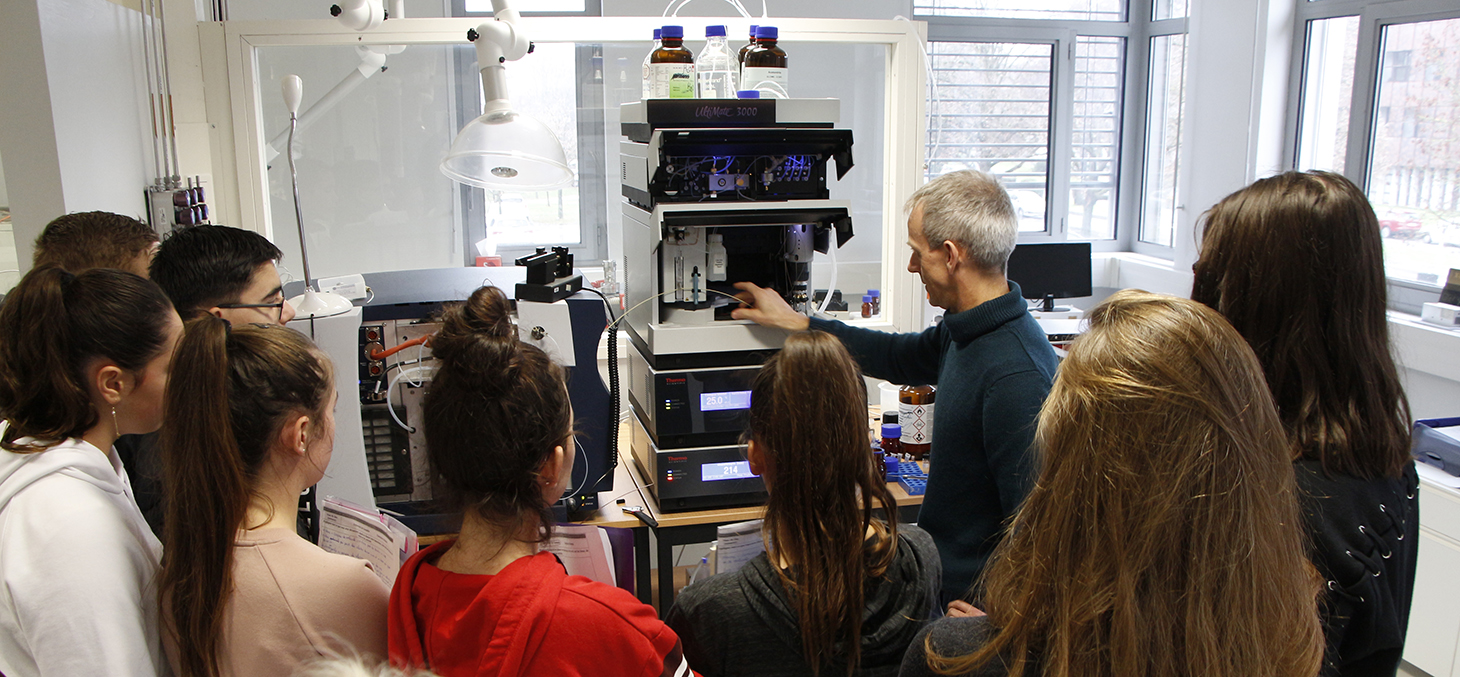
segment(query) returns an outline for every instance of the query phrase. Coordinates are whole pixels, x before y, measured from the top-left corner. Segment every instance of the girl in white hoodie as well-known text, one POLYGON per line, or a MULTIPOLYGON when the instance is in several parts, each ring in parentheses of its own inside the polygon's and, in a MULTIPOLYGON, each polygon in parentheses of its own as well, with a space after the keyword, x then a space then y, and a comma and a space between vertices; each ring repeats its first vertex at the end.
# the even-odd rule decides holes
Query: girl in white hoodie
POLYGON ((169 365, 182 325, 166 296, 153 283, 123 270, 95 269, 74 275, 58 268, 40 268, 29 273, 0 306, 0 454, 0 672, 10 677, 41 675, 156 675, 165 669, 159 638, 155 581, 162 549, 136 506, 128 477, 112 445, 119 435, 150 433, 160 428, 169 365))

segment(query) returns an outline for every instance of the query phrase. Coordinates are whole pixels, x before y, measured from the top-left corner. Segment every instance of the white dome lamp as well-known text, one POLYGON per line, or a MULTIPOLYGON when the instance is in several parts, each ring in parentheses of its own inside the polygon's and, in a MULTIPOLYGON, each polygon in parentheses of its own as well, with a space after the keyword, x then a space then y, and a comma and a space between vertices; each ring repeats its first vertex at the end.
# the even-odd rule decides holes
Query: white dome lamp
POLYGON ((297 318, 303 319, 328 317, 348 312, 353 304, 346 298, 338 294, 315 292, 314 280, 311 276, 301 209, 294 157, 294 133, 297 127, 299 110, 302 99, 302 80, 296 75, 291 74, 284 77, 282 83, 283 97, 290 114, 290 129, 288 145, 285 153, 288 158, 300 244, 301 259, 305 280, 305 293, 290 299, 289 303, 295 308, 297 318))
POLYGON ((494 18, 469 31, 467 37, 476 47, 484 98, 483 114, 462 128, 440 166, 442 173, 457 182, 492 190, 531 191, 561 187, 571 182, 573 174, 558 138, 538 120, 513 109, 508 97, 505 62, 518 60, 533 50, 532 44, 518 28, 519 14, 508 7, 507 0, 493 0, 494 18))

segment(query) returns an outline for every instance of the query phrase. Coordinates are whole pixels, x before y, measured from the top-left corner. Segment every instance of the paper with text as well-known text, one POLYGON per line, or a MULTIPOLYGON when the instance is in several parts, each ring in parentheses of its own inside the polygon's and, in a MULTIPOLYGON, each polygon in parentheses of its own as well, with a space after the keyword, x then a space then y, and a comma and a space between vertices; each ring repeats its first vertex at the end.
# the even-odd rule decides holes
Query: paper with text
POLYGON ((582 576, 612 586, 617 584, 608 535, 602 528, 589 525, 558 525, 553 528, 553 535, 543 549, 555 554, 563 564, 568 574, 572 576, 582 576))

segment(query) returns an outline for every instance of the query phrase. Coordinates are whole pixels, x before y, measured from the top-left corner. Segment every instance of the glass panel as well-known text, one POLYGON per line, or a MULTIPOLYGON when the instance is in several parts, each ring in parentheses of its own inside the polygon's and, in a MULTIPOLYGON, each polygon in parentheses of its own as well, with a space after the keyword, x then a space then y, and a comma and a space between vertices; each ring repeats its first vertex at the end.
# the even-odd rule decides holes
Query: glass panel
POLYGON ((1189 0, 1156 0, 1153 4, 1153 9, 1152 20, 1158 21, 1162 20, 1182 18, 1189 16, 1189 0))
MULTIPOLYGON (((449 78, 455 50, 461 50, 469 63, 475 59, 472 46, 463 45, 415 45, 387 57, 384 71, 375 72, 295 135, 295 152, 300 198, 312 272, 316 277, 368 272, 461 266, 464 261, 456 185, 437 169, 462 121, 453 119, 456 83, 449 78)), ((353 73, 360 60, 352 46, 287 46, 258 48, 259 88, 265 139, 289 130, 288 115, 278 91, 281 77, 297 73, 304 82, 303 116, 329 90, 353 73)), ((281 265, 295 278, 303 278, 288 161, 284 155, 287 135, 274 148, 282 153, 269 160, 268 182, 273 240, 285 254, 281 265)))
POLYGON ((1001 17, 1005 18, 1125 21, 1125 2, 1121 0, 914 0, 914 14, 945 16, 1001 17))
POLYGON ((1454 247, 1460 247, 1460 130, 1455 123, 1460 111, 1460 59, 1453 45, 1455 35, 1460 34, 1460 18, 1390 25, 1383 30, 1378 93, 1372 125, 1372 149, 1366 185, 1368 195, 1378 216, 1385 241, 1386 272, 1390 277, 1443 286, 1449 269, 1460 266, 1460 255, 1454 247))
POLYGON ((1020 232, 1040 232, 1045 230, 1053 45, 1036 43, 968 43, 934 42, 929 45, 936 85, 930 107, 933 113, 927 152, 927 178, 966 168, 982 170, 1000 179, 1010 194, 1019 215, 1020 232))
POLYGON ((0 295, 7 293, 20 280, 18 258, 13 233, 13 223, 11 217, 2 161, 0 164, 0 295))
MULTIPOLYGON (((514 107, 535 117, 557 135, 576 177, 579 171, 578 152, 577 85, 574 43, 545 43, 537 46, 531 56, 508 64, 509 94, 514 107)), ((579 197, 576 180, 570 186, 549 191, 523 192, 487 191, 485 237, 477 247, 495 256, 497 247, 561 245, 581 243, 579 197)), ((476 79, 469 88, 481 102, 480 80, 476 79)), ((469 72, 478 73, 474 65, 469 72)))
POLYGON ((1343 173, 1346 156, 1352 90, 1358 42, 1359 16, 1347 16, 1310 21, 1304 63, 1304 77, 1301 119, 1299 125, 1298 167, 1305 170, 1314 169, 1343 173))
POLYGON ((1187 36, 1179 34, 1151 38, 1150 71, 1147 113, 1143 202, 1140 241, 1165 246, 1172 246, 1176 217, 1176 181, 1180 158, 1180 143, 1184 94, 1184 64, 1187 36))
POLYGON ((1121 123, 1123 70, 1125 39, 1116 37, 1082 37, 1077 38, 1076 47, 1071 183, 1069 214, 1069 239, 1114 239, 1121 123))

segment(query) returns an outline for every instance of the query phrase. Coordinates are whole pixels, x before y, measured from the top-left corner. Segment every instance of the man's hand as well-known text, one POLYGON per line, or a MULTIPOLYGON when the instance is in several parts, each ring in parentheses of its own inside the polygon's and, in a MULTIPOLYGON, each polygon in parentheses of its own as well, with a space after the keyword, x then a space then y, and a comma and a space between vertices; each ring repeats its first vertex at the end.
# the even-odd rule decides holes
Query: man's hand
POLYGON ((809 318, 791 308, 780 295, 771 289, 763 288, 749 282, 738 282, 733 285, 742 292, 735 296, 747 305, 733 310, 732 319, 749 319, 761 325, 780 328, 792 331, 806 331, 809 327, 809 318))
POLYGON ((946 615, 949 617, 975 617, 987 615, 983 611, 975 607, 971 604, 962 600, 953 600, 948 606, 946 615))

